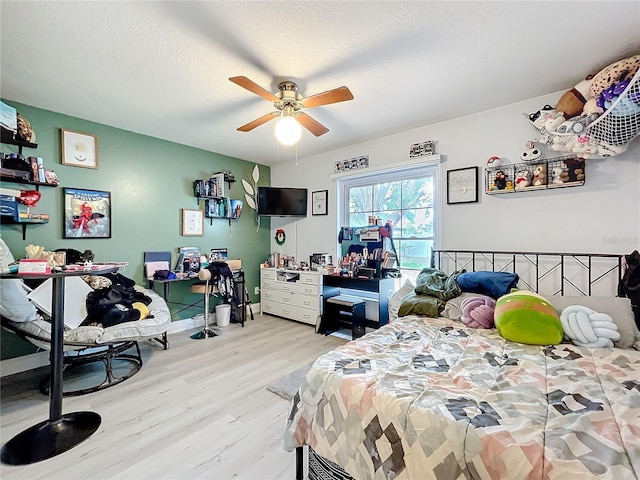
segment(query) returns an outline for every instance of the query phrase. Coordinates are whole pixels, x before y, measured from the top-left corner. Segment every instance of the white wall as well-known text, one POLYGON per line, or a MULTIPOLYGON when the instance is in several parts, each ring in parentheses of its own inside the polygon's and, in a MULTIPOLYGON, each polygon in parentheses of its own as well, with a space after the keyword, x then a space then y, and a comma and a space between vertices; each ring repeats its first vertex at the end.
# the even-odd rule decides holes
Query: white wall
MULTIPOLYGON (((446 206, 444 191, 447 170, 472 166, 484 167, 489 156, 496 155, 515 163, 528 140, 534 139, 537 133, 522 114, 535 111, 547 103, 553 105, 563 92, 552 94, 435 125, 427 126, 330 152, 273 166, 271 170, 271 185, 285 187, 306 187, 311 191, 329 189, 329 216, 310 216, 299 220, 276 218, 272 220, 272 251, 295 256, 300 261, 307 261, 310 253, 325 252, 335 254, 337 239, 336 182, 330 179, 336 161, 362 155, 369 155, 370 167, 407 161, 410 144, 430 140, 437 142, 437 151, 443 158, 440 183, 442 205, 439 248, 595 253, 628 253, 640 247, 640 139, 636 138, 627 152, 609 159, 586 161, 586 182, 584 186, 568 188, 487 196, 481 187, 479 203, 446 206), (279 247, 273 238, 276 228, 284 228, 286 235, 285 245, 279 247)), ((545 158, 563 155, 548 150, 545 158)))

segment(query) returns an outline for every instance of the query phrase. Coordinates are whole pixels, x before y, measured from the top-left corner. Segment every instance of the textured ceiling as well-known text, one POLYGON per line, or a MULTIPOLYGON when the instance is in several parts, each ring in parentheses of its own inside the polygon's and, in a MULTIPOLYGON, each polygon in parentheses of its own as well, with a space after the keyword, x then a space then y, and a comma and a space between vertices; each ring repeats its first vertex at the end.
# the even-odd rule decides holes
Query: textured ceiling
POLYGON ((305 130, 296 150, 299 158, 565 89, 617 59, 640 52, 640 2, 479 1, 465 2, 402 1, 330 2, 326 1, 138 2, 1 2, 1 94, 4 98, 266 165, 294 159, 296 147, 279 147, 274 138, 274 121, 243 134, 235 128, 274 110, 269 102, 228 81, 229 77, 243 75, 274 93, 282 78, 296 81, 304 97, 347 85, 356 99, 306 111, 331 131, 318 139, 305 130))

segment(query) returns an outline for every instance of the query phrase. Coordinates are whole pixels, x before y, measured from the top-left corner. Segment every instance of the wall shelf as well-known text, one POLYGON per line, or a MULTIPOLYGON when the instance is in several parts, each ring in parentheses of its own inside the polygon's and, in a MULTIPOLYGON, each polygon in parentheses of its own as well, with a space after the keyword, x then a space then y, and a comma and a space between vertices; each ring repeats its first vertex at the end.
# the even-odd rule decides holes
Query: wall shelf
POLYGON ((17 137, 15 133, 10 130, 6 129, 5 127, 1 127, 0 134, 0 142, 7 144, 15 145, 19 147, 19 154, 22 154, 22 148, 25 147, 34 149, 39 146, 35 143, 27 142, 17 137))
POLYGON ((486 195, 496 195, 518 193, 530 191, 550 190, 554 189, 581 186, 585 184, 585 160, 574 155, 567 155, 548 159, 541 159, 530 162, 524 162, 484 168, 484 189, 486 195), (519 172, 529 172, 528 181, 521 182, 519 172), (537 176, 532 175, 537 171, 537 176))
POLYGON ((38 191, 40 186, 55 187, 59 184, 53 184, 45 182, 38 182, 10 176, 4 174, 0 174, 0 181, 5 182, 18 183, 26 185, 34 185, 38 191))

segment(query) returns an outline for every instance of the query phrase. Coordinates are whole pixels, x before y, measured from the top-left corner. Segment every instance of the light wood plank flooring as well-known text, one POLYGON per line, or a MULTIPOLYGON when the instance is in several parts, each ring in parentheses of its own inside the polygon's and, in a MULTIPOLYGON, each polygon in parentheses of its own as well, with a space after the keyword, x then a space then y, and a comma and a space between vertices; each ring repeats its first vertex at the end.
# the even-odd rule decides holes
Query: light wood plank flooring
MULTIPOLYGON (((244 329, 235 324, 225 327, 223 335, 209 340, 190 340, 189 335, 197 330, 170 334, 171 349, 159 350, 151 343, 141 343, 145 364, 136 375, 121 384, 102 391, 78 397, 66 397, 63 401, 63 413, 86 410, 99 413, 103 420, 98 431, 83 443, 57 457, 27 466, 0 466, 0 476, 3 480, 24 479, 83 479, 214 479, 278 480, 295 478, 295 453, 284 452, 282 435, 290 404, 285 400, 265 389, 268 384, 283 375, 301 367, 326 352, 347 342, 343 339, 315 334, 313 327, 267 315, 256 315, 255 320, 248 320, 244 329)), ((41 377, 29 372, 3 378, 1 385, 0 439, 3 444, 19 432, 47 418, 48 398, 38 392, 36 385, 41 377)))

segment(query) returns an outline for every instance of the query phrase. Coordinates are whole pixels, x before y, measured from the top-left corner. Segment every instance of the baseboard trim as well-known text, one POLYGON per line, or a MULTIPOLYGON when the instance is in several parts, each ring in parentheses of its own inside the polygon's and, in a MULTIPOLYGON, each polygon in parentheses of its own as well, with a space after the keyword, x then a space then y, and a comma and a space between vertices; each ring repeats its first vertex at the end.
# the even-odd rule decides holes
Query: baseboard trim
POLYGON ((43 351, 34 353, 0 361, 0 377, 4 377, 27 371, 49 365, 49 351, 43 351))

